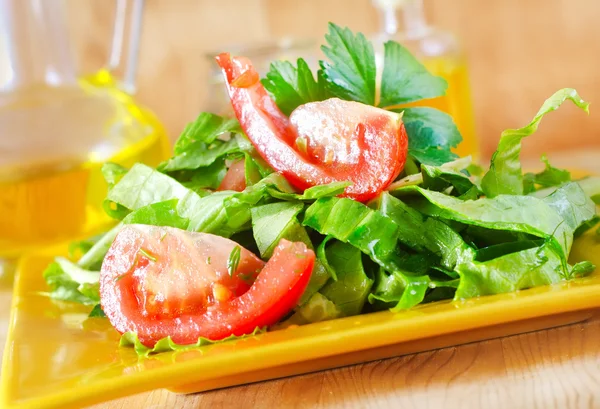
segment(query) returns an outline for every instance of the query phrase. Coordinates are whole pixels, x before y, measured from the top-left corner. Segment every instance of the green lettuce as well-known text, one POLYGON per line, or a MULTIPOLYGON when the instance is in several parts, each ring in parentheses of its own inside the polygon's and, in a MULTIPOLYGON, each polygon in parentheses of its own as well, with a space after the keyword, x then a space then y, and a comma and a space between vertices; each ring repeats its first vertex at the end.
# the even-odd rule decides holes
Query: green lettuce
POLYGON ((162 339, 157 342, 154 347, 150 348, 142 344, 135 332, 127 332, 123 334, 120 339, 119 345, 123 347, 133 347, 137 355, 145 357, 162 352, 177 351, 183 351, 191 349, 195 349, 207 345, 226 342, 231 342, 255 336, 265 331, 264 329, 258 328, 251 333, 241 336, 232 336, 219 340, 215 341, 200 337, 196 343, 183 345, 175 343, 169 336, 162 339))
MULTIPOLYGON (((426 190, 416 186, 408 186, 393 192, 402 197, 409 197, 416 194, 422 198, 413 199, 412 204, 419 212, 432 217, 450 220, 494 230, 503 230, 523 233, 550 240, 561 249, 564 256, 568 255, 572 243, 574 230, 555 209, 553 202, 557 200, 577 212, 573 219, 584 221, 592 218, 595 213, 595 208, 591 200, 585 200, 579 195, 574 198, 566 197, 561 193, 556 197, 541 200, 531 196, 501 195, 492 199, 488 198, 465 201, 437 192, 426 190)), ((579 189, 584 197, 585 195, 575 183, 571 189, 575 190, 579 189)))
MULTIPOLYGON (((314 248, 310 238, 304 227, 298 222, 297 215, 303 210, 304 206, 301 202, 278 202, 252 208, 252 229, 255 241, 262 257, 266 259, 270 257, 274 249, 281 239, 305 243, 310 250, 314 248)), ((302 305, 308 301, 310 297, 325 285, 330 276, 328 269, 317 259, 308 285, 298 305, 302 305)))
POLYGON ((332 245, 326 248, 325 252, 328 267, 335 271, 336 280, 330 280, 319 292, 334 304, 339 311, 345 316, 350 316, 360 314, 373 284, 373 280, 369 278, 364 270, 361 251, 352 245, 336 241, 332 245))
POLYGON ((321 198, 306 209, 303 224, 315 230, 321 234, 332 236, 342 242, 350 244, 369 256, 376 263, 397 276, 404 288, 404 296, 399 303, 397 308, 408 308, 421 302, 430 283, 429 277, 422 273, 427 270, 427 260, 422 257, 400 252, 397 246, 399 235, 399 229, 392 219, 360 203, 350 199, 330 198, 321 198))
POLYGON ((570 100, 584 111, 589 113, 589 104, 582 99, 574 89, 566 88, 557 92, 546 100, 530 124, 520 129, 510 129, 503 132, 497 148, 492 157, 490 168, 483 178, 482 183, 482 189, 486 196, 492 198, 501 194, 516 195, 521 195, 525 194, 524 178, 522 173, 520 159, 521 143, 524 138, 533 134, 537 129, 541 120, 546 114, 555 110, 566 100, 570 100))
POLYGON ((343 312, 330 300, 322 294, 318 292, 316 292, 303 304, 295 310, 294 314, 286 320, 276 326, 276 328, 285 328, 291 325, 303 325, 311 323, 325 321, 339 318, 344 316, 343 312))
POLYGON ((157 166, 160 172, 170 172, 182 170, 196 169, 210 166, 218 159, 229 154, 242 152, 251 148, 246 138, 235 136, 227 141, 216 139, 224 134, 238 134, 242 133, 241 129, 237 120, 223 117, 208 113, 202 113, 195 121, 187 125, 175 144, 173 157, 157 166))
POLYGON ((511 292, 532 287, 557 283, 565 278, 563 270, 563 261, 561 257, 550 245, 544 245, 508 254, 483 262, 472 261, 460 264, 456 268, 461 278, 455 297, 457 299, 463 299, 492 294, 511 292))
POLYGON ((555 186, 559 186, 564 183, 571 181, 571 175, 569 171, 553 167, 550 163, 546 155, 542 155, 541 161, 545 164, 545 168, 542 172, 536 173, 526 173, 523 180, 524 186, 524 193, 527 194, 533 192, 539 188, 543 188, 555 186))
POLYGON ((99 272, 83 269, 76 264, 62 257, 57 257, 54 262, 49 265, 44 272, 43 276, 50 288, 49 296, 56 300, 75 302, 86 305, 95 305, 99 303, 100 299, 98 290, 99 272))

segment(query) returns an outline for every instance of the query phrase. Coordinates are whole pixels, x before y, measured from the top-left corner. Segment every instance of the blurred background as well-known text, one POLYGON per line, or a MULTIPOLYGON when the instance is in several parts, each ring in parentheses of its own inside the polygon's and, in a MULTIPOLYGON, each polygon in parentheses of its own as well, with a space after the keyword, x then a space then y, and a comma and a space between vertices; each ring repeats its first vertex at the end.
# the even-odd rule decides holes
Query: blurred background
MULTIPOLYGON (((541 128, 543 136, 532 138, 525 143, 525 154, 539 156, 539 152, 562 151, 575 145, 584 147, 599 144, 600 112, 596 112, 594 102, 600 100, 600 25, 600 1, 592 0, 423 0, 429 23, 455 34, 461 43, 467 60, 474 108, 476 134, 479 139, 482 159, 490 156, 503 129, 522 126, 529 122, 545 98, 561 87, 575 87, 592 105, 589 117, 569 105, 544 119, 541 128)), ((143 20, 138 78, 138 99, 158 115, 172 138, 176 138, 186 123, 192 120, 206 104, 210 63, 204 54, 214 51, 226 51, 234 45, 250 45, 284 37, 322 39, 329 21, 366 33, 376 33, 380 26, 380 16, 369 0, 147 0, 143 20)), ((112 28, 113 10, 106 0, 69 0, 70 12, 74 13, 77 53, 85 72, 102 65, 107 60, 109 35, 112 28)))

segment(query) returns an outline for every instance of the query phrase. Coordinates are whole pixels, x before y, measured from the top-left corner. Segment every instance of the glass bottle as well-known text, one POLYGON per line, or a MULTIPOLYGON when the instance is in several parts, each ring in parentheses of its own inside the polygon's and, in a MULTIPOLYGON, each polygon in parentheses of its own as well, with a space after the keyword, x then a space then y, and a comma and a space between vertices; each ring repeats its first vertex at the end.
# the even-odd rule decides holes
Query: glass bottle
POLYGON ((445 96, 412 104, 435 107, 452 115, 463 137, 463 141, 454 152, 460 155, 476 155, 478 151, 478 144, 475 134, 473 109, 466 61, 454 36, 450 33, 439 29, 428 24, 425 17, 423 0, 372 0, 373 4, 379 9, 380 17, 380 31, 374 35, 372 39, 375 47, 377 62, 380 67, 383 62, 383 45, 385 41, 394 40, 406 47, 434 74, 445 78, 448 83, 448 89, 445 96))
POLYGON ((139 161, 154 165, 168 155, 169 143, 163 128, 152 113, 137 104, 130 94, 135 88, 135 76, 143 0, 117 0, 117 4, 110 62, 107 69, 88 76, 78 76, 74 66, 67 26, 67 9, 63 0, 0 0, 0 261, 13 259, 34 248, 98 233, 113 223, 103 214, 102 205, 107 187, 100 170, 103 162, 112 161, 128 166, 139 161))

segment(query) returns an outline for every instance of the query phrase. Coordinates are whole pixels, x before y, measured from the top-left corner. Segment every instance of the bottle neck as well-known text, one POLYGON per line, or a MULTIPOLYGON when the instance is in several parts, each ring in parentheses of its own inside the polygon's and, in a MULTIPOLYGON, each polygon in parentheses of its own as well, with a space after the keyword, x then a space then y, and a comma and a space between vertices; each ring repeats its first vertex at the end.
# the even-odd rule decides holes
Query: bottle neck
POLYGON ((429 30, 425 16, 424 8, 422 0, 373 0, 380 13, 380 26, 385 36, 391 38, 400 34, 407 38, 416 38, 424 36, 429 30))
POLYGON ((2 77, 0 77, 0 91, 26 87, 37 84, 44 83, 51 85, 74 84, 76 80, 67 27, 65 4, 63 0, 0 0, 0 41, 4 56, 0 60, 2 77))

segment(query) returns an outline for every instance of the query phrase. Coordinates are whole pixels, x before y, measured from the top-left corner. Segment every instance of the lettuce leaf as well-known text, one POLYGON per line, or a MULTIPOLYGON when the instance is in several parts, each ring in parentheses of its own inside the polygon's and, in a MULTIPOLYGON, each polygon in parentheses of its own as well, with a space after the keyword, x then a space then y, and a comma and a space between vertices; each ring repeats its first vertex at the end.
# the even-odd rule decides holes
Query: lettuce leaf
POLYGON ((180 218, 190 220, 187 229, 191 231, 199 231, 229 237, 233 234, 250 228, 250 204, 246 203, 236 210, 230 209, 228 199, 239 192, 225 191, 215 192, 207 196, 201 197, 193 191, 187 188, 173 178, 142 164, 136 164, 113 188, 107 195, 107 201, 116 204, 122 209, 127 209, 125 216, 134 210, 150 205, 171 200, 178 200, 174 213, 180 218))
MULTIPOLYGON (((562 204, 577 212, 572 222, 579 220, 584 221, 592 218, 595 213, 595 208, 591 200, 584 200, 582 196, 578 194, 573 200, 561 194, 547 200, 541 200, 531 196, 503 195, 493 198, 483 198, 476 200, 465 201, 437 192, 426 190, 416 186, 408 186, 395 191, 394 194, 403 197, 409 197, 416 194, 423 199, 412 199, 411 205, 420 212, 433 217, 456 221, 464 224, 477 226, 489 229, 523 233, 550 240, 560 248, 565 259, 569 253, 573 238, 574 229, 554 210, 552 202, 557 201, 562 204)), ((568 189, 578 190, 577 185, 568 189)))
POLYGON ((246 185, 251 186, 274 172, 274 170, 270 167, 266 161, 255 152, 247 152, 245 155, 245 167, 246 185))
POLYGON ((410 308, 420 303, 424 300, 427 291, 430 287, 430 279, 423 277, 407 277, 395 272, 390 273, 381 269, 373 291, 368 297, 370 303, 382 302, 386 308, 390 308, 393 311, 398 311, 410 308))
POLYGON ((122 222, 124 224, 142 224, 158 226, 167 226, 182 229, 187 229, 189 225, 190 221, 188 218, 184 217, 179 214, 179 199, 171 199, 160 202, 154 203, 141 207, 127 215, 122 222))
MULTIPOLYGON (((314 249, 313 245, 305 229, 298 221, 297 216, 303 209, 304 205, 299 202, 278 202, 251 208, 252 220, 252 231, 260 253, 262 258, 267 259, 271 256, 274 249, 281 239, 286 239, 292 241, 299 241, 305 243, 309 249, 314 249)), ((321 289, 329 279, 330 275, 328 271, 321 262, 317 260, 307 287, 298 304, 302 305, 308 301, 312 295, 321 289)))
POLYGON ((196 120, 188 124, 178 139, 174 147, 174 156, 158 166, 158 170, 164 172, 171 172, 184 169, 195 169, 211 165, 218 158, 230 153, 242 151, 242 147, 246 148, 250 145, 237 137, 226 141, 216 139, 221 135, 233 133, 242 133, 239 123, 236 119, 227 118, 205 112, 200 114, 196 120))
POLYGON ((243 136, 238 134, 226 141, 217 140, 204 147, 187 150, 180 154, 173 157, 159 166, 158 170, 162 172, 172 172, 181 170, 200 169, 210 166, 220 159, 228 158, 234 155, 240 156, 244 153, 252 150, 252 144, 243 136))
POLYGON ((423 176, 423 187, 427 189, 442 192, 451 187, 453 188, 452 194, 458 196, 462 196, 470 192, 476 199, 481 193, 479 187, 464 173, 452 170, 453 169, 445 169, 439 166, 421 165, 421 168, 423 176))
POLYGON ((199 168, 192 172, 187 173, 185 178, 180 177, 176 180, 179 180, 183 186, 202 196, 212 193, 206 189, 214 190, 218 188, 227 171, 226 161, 224 157, 215 159, 215 160, 212 164, 199 168))
POLYGON ((461 278, 460 283, 456 292, 455 299, 463 299, 492 294, 506 293, 528 288, 556 283, 567 278, 563 271, 563 259, 550 245, 544 245, 509 254, 483 262, 472 261, 458 265, 456 269, 461 278))
POLYGON ((421 302, 431 280, 422 273, 428 270, 428 259, 419 255, 415 256, 401 253, 398 248, 399 228, 390 218, 360 203, 350 199, 336 198, 321 198, 306 209, 303 224, 312 228, 321 234, 333 236, 342 242, 350 244, 369 256, 376 263, 397 276, 402 283, 405 294, 396 308, 409 308, 421 302))
POLYGON ((524 193, 528 194, 534 191, 539 187, 544 188, 555 186, 559 186, 564 183, 571 181, 571 175, 569 171, 553 167, 550 163, 547 157, 544 154, 540 160, 545 164, 545 168, 543 171, 536 174, 532 173, 526 173, 524 176, 524 193))
POLYGON ((183 351, 213 344, 234 341, 252 337, 264 332, 266 329, 256 328, 252 333, 241 336, 235 336, 233 335, 224 339, 215 341, 200 337, 196 343, 183 345, 175 343, 170 337, 166 337, 160 340, 151 348, 147 347, 140 342, 135 332, 127 332, 122 335, 120 339, 119 346, 124 347, 133 347, 137 355, 140 356, 146 357, 153 354, 172 351, 183 351))
POLYGON ((569 227, 571 232, 573 232, 586 222, 593 219, 596 214, 595 204, 591 199, 583 190, 579 184, 575 182, 571 182, 563 185, 542 200, 560 216, 569 227))
POLYGON ((303 225, 310 227, 324 235, 330 235, 343 242, 352 244, 371 257, 376 263, 388 266, 389 260, 396 252, 396 247, 398 240, 398 226, 389 218, 371 209, 363 204, 350 199, 329 197, 319 199, 306 209, 303 225))
POLYGON ((323 197, 330 197, 337 196, 343 193, 346 187, 351 186, 351 182, 342 181, 340 182, 334 182, 323 185, 316 185, 305 190, 302 194, 286 192, 279 190, 274 186, 268 188, 268 192, 271 197, 282 200, 313 201, 323 197))
POLYGON ((86 305, 96 305, 100 300, 97 286, 99 279, 99 272, 87 270, 80 267, 76 264, 62 257, 57 257, 54 262, 47 267, 43 274, 45 280, 50 288, 49 296, 53 299, 57 300, 74 302, 86 305))
MULTIPOLYGON (((138 163, 132 167, 128 173, 124 175, 118 183, 108 192, 106 202, 113 203, 128 211, 123 217, 130 212, 151 204, 168 200, 178 199, 181 206, 185 208, 192 208, 200 201, 200 197, 194 192, 180 184, 178 181, 146 165, 138 163)), ((187 216, 181 212, 180 213, 183 217, 187 216)))
POLYGON ((128 171, 128 169, 118 164, 110 162, 106 162, 108 163, 104 163, 101 169, 102 174, 109 187, 109 191, 116 184, 120 181, 120 180, 128 171))
POLYGON ((558 91, 546 100, 532 121, 526 126, 522 128, 505 130, 502 134, 497 148, 492 157, 490 168, 483 178, 482 183, 482 190, 489 199, 502 194, 521 195, 525 194, 524 179, 522 172, 520 160, 521 144, 523 139, 535 133, 543 117, 548 113, 558 109, 563 102, 570 100, 577 106, 589 113, 589 104, 582 99, 574 89, 566 88, 558 91))
MULTIPOLYGON (((394 182, 387 187, 386 191, 393 191, 405 186, 414 185, 423 185, 426 178, 430 178, 429 184, 433 180, 434 183, 439 183, 436 179, 441 179, 446 181, 453 186, 456 184, 466 184, 467 182, 461 179, 469 179, 469 183, 475 187, 479 187, 476 181, 470 179, 467 175, 467 168, 472 168, 472 160, 471 156, 464 157, 444 163, 438 166, 427 165, 421 164, 419 169, 417 166, 414 159, 408 155, 404 171, 406 176, 394 182), (407 169, 408 165, 411 169, 407 169)), ((479 194, 479 188, 477 188, 475 193, 479 194)))
POLYGON ((325 249, 326 258, 328 266, 335 271, 336 280, 330 280, 319 292, 334 304, 339 311, 345 316, 350 316, 360 314, 373 284, 373 280, 366 275, 363 265, 362 258, 362 254, 360 250, 348 244, 336 240, 333 244, 325 249))
POLYGON ((390 218, 400 228, 399 240, 406 245, 417 251, 425 251, 438 256, 443 267, 452 270, 460 258, 473 258, 472 249, 468 246, 457 232, 441 221, 429 218, 400 200, 385 192, 380 196, 377 209, 382 214, 390 218))
POLYGON ((210 144, 217 140, 219 136, 229 133, 242 133, 241 127, 236 119, 227 117, 222 117, 211 113, 203 112, 192 122, 186 125, 183 132, 178 138, 174 146, 174 150, 175 156, 190 151, 194 151, 204 146, 198 143, 210 144))
POLYGON ((330 272, 327 270, 320 260, 317 259, 315 262, 310 280, 305 290, 298 303, 298 306, 295 310, 302 306, 311 299, 311 297, 319 291, 329 280, 331 276, 330 272))
POLYGON ((303 209, 304 205, 298 202, 279 202, 251 208, 253 234, 262 258, 268 259, 271 256, 274 249, 282 238, 292 241, 301 241, 306 244, 309 248, 314 248, 304 228, 298 221, 297 216, 303 209))
POLYGON ((292 325, 303 325, 311 323, 325 321, 339 318, 344 316, 343 312, 330 300, 321 293, 317 292, 312 295, 301 307, 297 308, 292 316, 286 320, 275 326, 275 329, 280 329, 288 327, 292 325))

